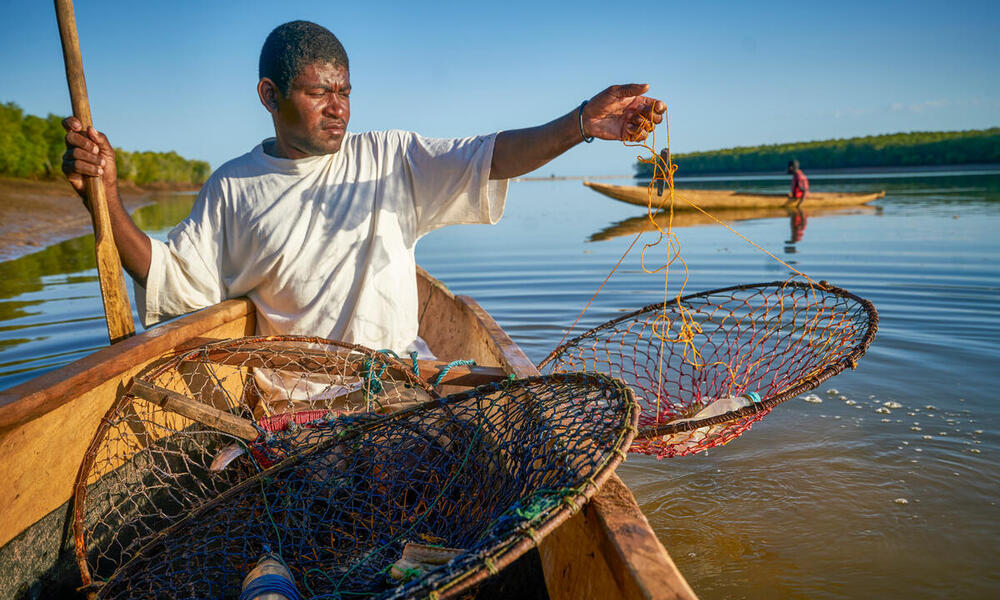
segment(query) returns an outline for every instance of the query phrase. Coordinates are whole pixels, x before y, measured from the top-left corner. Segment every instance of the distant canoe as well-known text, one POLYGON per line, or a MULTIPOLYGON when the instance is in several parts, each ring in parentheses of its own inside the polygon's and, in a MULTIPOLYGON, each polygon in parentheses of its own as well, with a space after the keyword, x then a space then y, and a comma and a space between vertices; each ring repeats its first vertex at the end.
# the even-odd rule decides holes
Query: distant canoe
MULTIPOLYGON (((704 209, 735 208, 776 208, 792 205, 787 195, 777 194, 752 194, 726 190, 685 190, 675 190, 677 197, 674 204, 674 211, 694 210, 692 204, 704 209)), ((800 206, 805 209, 835 206, 845 206, 860 205, 885 196, 885 191, 863 194, 851 193, 810 193, 800 206)), ((620 201, 646 207, 649 203, 647 186, 626 186, 588 182, 583 182, 586 186, 605 195, 620 201)), ((662 196, 657 196, 654 190, 653 201, 653 208, 661 208, 667 200, 666 190, 662 196)))

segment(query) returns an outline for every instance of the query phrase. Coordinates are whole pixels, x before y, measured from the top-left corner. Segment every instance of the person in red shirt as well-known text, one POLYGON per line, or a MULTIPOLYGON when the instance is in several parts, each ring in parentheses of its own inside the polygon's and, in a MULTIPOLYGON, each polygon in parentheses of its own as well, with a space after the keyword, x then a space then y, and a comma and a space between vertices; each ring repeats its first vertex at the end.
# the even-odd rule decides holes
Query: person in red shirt
POLYGON ((789 198, 798 200, 796 206, 800 206, 802 202, 809 194, 809 183, 807 178, 800 168, 798 160, 791 160, 788 164, 787 172, 793 176, 792 185, 789 198))

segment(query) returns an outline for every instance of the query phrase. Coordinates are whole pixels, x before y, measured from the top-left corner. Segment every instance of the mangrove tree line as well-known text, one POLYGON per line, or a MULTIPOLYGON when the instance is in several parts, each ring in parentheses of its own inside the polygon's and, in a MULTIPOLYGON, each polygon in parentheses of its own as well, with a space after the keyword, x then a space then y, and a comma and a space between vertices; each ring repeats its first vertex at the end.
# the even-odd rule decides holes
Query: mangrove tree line
MULTIPOLYGON (((721 150, 676 154, 672 157, 678 168, 677 175, 689 175, 760 171, 784 172, 789 159, 798 159, 805 170, 869 167, 898 167, 1000 163, 1000 127, 981 130, 934 132, 914 132, 818 141, 730 148, 721 150)), ((652 174, 652 166, 639 162, 636 166, 636 177, 647 178, 652 174)))
MULTIPOLYGON (((15 177, 40 179, 61 177, 62 155, 64 151, 64 131, 61 125, 62 117, 51 114, 44 118, 24 113, 22 109, 14 103, 0 103, 0 175, 15 177)), ((115 148, 119 179, 130 181, 140 185, 163 182, 200 184, 204 182, 210 173, 209 163, 202 161, 185 159, 175 152, 130 152, 115 148)))

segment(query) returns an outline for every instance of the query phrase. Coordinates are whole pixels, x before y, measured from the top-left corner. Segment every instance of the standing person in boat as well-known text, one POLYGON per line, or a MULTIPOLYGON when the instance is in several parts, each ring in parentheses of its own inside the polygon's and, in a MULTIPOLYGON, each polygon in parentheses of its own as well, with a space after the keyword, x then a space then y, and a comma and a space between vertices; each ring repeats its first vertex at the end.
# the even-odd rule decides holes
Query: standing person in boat
POLYGON ((789 198, 797 200, 796 207, 801 206, 802 202, 809 195, 809 181, 800 167, 798 160, 794 159, 788 162, 787 172, 793 176, 792 185, 789 198))
POLYGON ((304 334, 431 356, 419 336, 414 247, 422 235, 450 224, 496 223, 503 213, 508 179, 533 171, 583 141, 643 139, 666 111, 663 102, 644 96, 648 84, 612 85, 546 125, 459 139, 432 139, 408 131, 348 132, 351 86, 347 53, 334 34, 317 24, 298 20, 281 25, 269 34, 261 50, 257 94, 272 118, 275 134, 247 153, 222 165, 204 184, 190 215, 170 232, 167 243, 149 239, 131 220, 119 200, 113 149, 105 136, 92 128, 84 132, 76 118, 65 119, 67 149, 62 169, 81 196, 84 175, 103 177, 114 234, 125 270, 133 277, 140 317, 148 325, 235 297, 248 296, 257 308, 257 331, 263 335, 304 334))

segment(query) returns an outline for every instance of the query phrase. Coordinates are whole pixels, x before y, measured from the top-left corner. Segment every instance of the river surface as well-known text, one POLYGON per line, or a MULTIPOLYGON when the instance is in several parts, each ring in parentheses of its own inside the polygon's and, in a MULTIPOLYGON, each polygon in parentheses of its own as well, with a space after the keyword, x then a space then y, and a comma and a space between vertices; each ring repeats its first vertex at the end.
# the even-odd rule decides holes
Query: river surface
MULTIPOLYGON (((815 280, 825 279, 873 301, 880 313, 879 336, 856 370, 836 376, 816 391, 822 403, 789 400, 732 443, 699 455, 663 460, 633 454, 619 471, 677 564, 701 598, 1000 598, 1000 410, 1000 171, 963 173, 936 172, 812 176, 813 191, 888 192, 870 207, 824 213, 786 214, 734 215, 731 227, 815 280), (901 404, 887 415, 874 412, 888 402, 901 404)), ((505 217, 498 226, 452 227, 429 234, 417 247, 418 261, 457 293, 474 296, 537 362, 548 354, 630 244, 644 209, 609 200, 572 181, 512 182, 505 217)), ((8 388, 89 353, 107 343, 93 258, 93 238, 85 236, 0 265, 0 389, 8 388)), ((787 278, 789 269, 720 226, 690 222, 676 230, 690 273, 687 292, 787 278)), ((582 318, 575 333, 663 298, 663 278, 639 269, 639 244, 582 318)), ((160 238, 190 209, 191 196, 171 196, 136 213, 140 226, 160 238)), ((787 177, 679 180, 679 187, 786 192, 787 177)), ((666 257, 662 244, 646 255, 666 257)), ((682 280, 673 272, 672 287, 682 280)))

